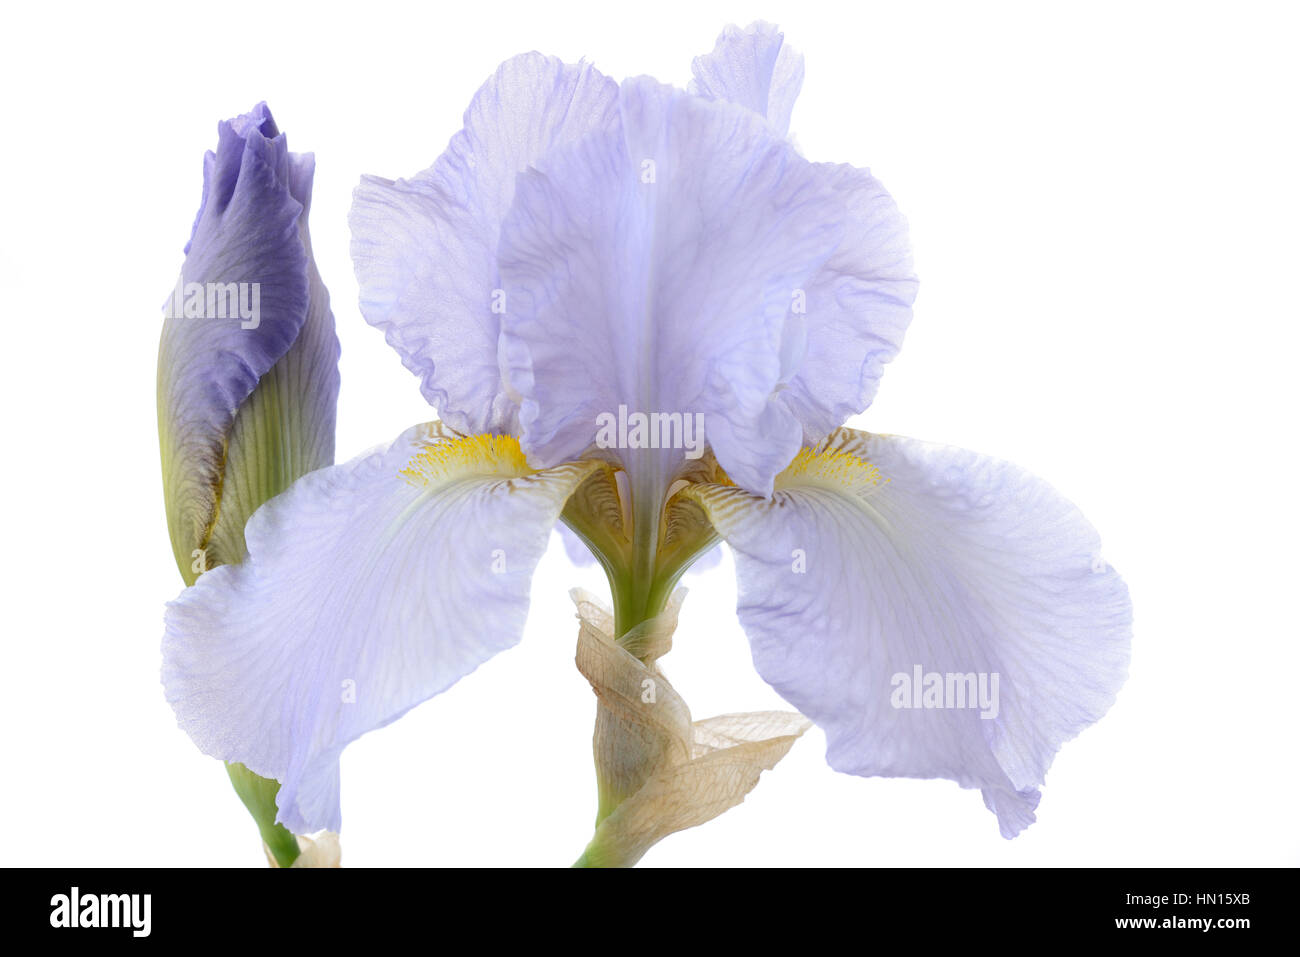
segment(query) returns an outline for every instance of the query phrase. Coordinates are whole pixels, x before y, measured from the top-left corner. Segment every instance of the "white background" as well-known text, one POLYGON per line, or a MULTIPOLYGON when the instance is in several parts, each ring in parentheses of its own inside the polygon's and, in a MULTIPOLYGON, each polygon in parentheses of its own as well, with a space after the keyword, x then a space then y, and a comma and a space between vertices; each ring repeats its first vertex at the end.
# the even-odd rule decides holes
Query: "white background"
MULTIPOLYGON (((413 377, 358 313, 346 223, 351 191, 363 172, 402 177, 428 166, 456 130, 472 93, 506 56, 535 48, 572 60, 585 56, 612 77, 649 73, 682 86, 724 23, 772 19, 806 57, 807 77, 792 128, 807 157, 871 166, 909 216, 922 286, 908 340, 859 426, 955 444, 1013 459, 1050 480, 1089 515, 1131 587, 1136 615, 1131 676, 1110 715, 1062 750, 1048 778, 1036 825, 1008 843, 978 795, 948 782, 848 778, 824 765, 824 738, 813 730, 737 810, 653 848, 644 865, 1158 865, 1297 864, 1297 483, 1294 418, 1300 211, 1297 24, 1284 4, 550 3, 367 3, 352 7, 221 4, 8 9, 0 49, 4 149, 0 150, 0 272, 3 278, 3 671, 0 675, 0 864, 261 866, 259 840, 217 762, 201 755, 177 728, 158 684, 162 605, 180 589, 163 519, 154 394, 160 304, 174 281, 201 190, 201 154, 216 143, 216 123, 267 98, 293 149, 318 155, 312 233, 343 345, 338 451, 341 460, 430 417, 413 377)), ((572 664, 576 633, 568 587, 604 588, 597 572, 571 568, 556 541, 535 579, 533 611, 522 643, 402 720, 351 745, 343 759, 344 862, 350 865, 566 865, 584 848, 596 806, 589 744, 595 700, 572 664)), ((782 705, 754 673, 735 615, 731 559, 693 581, 674 651, 662 664, 698 716, 782 705)))

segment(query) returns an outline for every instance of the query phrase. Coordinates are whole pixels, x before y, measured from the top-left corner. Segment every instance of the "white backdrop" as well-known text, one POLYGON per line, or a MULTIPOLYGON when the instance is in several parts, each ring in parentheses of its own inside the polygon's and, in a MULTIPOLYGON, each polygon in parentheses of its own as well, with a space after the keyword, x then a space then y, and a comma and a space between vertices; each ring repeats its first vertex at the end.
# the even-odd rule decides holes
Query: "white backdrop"
MULTIPOLYGON (((13 7, 0 42, 0 89, 4 98, 0 256, 4 307, 3 638, 0 864, 261 865, 257 835, 216 762, 201 755, 177 727, 158 683, 162 604, 180 589, 163 518, 154 399, 159 307, 180 266, 217 122, 267 99, 292 148, 318 156, 311 232, 343 344, 338 453, 344 459, 430 416, 414 379, 358 312, 345 217, 360 174, 409 175, 429 165, 455 131, 472 92, 506 56, 534 48, 572 60, 586 56, 613 77, 647 73, 680 84, 726 22, 777 21, 808 62, 792 130, 807 157, 871 166, 910 219, 921 286, 913 325, 873 407, 853 425, 963 446, 1012 459, 1047 478, 1087 513, 1132 590, 1136 618, 1131 676, 1111 714, 1062 750, 1048 777, 1036 825, 1008 843, 978 796, 949 782, 850 778, 827 768, 822 735, 811 731, 737 810, 653 848, 643 865, 1297 864, 1297 476, 1294 425, 1300 206, 1295 13, 1283 4, 1003 4, 746 2, 390 4, 371 0, 353 7, 251 3, 13 7)), ((590 750, 594 697, 573 666, 572 584, 604 590, 598 572, 571 568, 556 539, 536 578, 525 639, 440 697, 349 747, 343 758, 344 864, 568 865, 587 843, 596 806, 590 750)), ((731 560, 694 580, 666 671, 698 716, 782 705, 754 673, 735 614, 731 560)))

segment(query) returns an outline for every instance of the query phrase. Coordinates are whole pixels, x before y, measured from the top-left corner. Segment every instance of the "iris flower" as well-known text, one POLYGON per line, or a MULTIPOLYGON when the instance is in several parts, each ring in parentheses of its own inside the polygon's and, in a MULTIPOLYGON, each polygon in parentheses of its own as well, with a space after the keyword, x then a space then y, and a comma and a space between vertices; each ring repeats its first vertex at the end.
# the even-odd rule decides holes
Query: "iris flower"
POLYGON ((675 629, 681 573, 721 539, 735 552, 739 614, 759 674, 825 734, 830 766, 857 775, 944 777, 980 791, 1007 838, 1031 824, 1044 775, 1058 747, 1106 712, 1126 674, 1130 627, 1128 594, 1083 515, 1045 483, 1013 465, 966 451, 842 427, 869 406, 909 323, 916 284, 904 220, 884 188, 863 168, 806 161, 787 137, 804 64, 774 27, 724 30, 712 52, 696 59, 688 92, 642 77, 616 83, 585 62, 574 66, 534 53, 507 60, 477 93, 443 155, 409 180, 363 177, 350 215, 361 310, 412 370, 439 418, 349 462, 309 473, 259 509, 247 525, 248 560, 211 570, 167 608, 164 687, 182 725, 204 751, 280 781, 278 820, 291 830, 339 829, 339 754, 350 741, 397 718, 520 640, 532 574, 558 519, 584 541, 609 576, 612 610, 581 594, 579 662, 601 700, 596 740, 602 822, 583 863, 630 864, 657 838, 733 804, 804 728, 803 719, 767 715, 693 722, 671 692, 638 711, 625 681, 662 678, 655 662, 675 629), (996 714, 934 698, 931 676, 997 677, 996 714), (715 753, 747 755, 723 786, 715 753), (699 455, 682 431, 699 416, 706 440, 699 455), (641 413, 652 425, 608 432, 608 422, 641 413), (686 768, 700 780, 670 795, 686 768), (897 676, 925 680, 901 696, 897 676))

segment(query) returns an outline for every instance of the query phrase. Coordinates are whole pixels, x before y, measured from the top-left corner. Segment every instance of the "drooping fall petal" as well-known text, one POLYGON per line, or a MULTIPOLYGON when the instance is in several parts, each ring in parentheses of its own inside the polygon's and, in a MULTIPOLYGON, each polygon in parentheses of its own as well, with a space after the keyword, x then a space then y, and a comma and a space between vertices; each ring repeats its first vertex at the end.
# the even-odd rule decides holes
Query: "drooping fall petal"
POLYGON ((722 484, 689 487, 681 493, 699 502, 735 553, 739 586, 738 610, 759 672, 784 698, 817 723, 828 736, 828 762, 837 770, 863 775, 944 777, 981 790, 1005 837, 1013 837, 1033 821, 1041 784, 1058 747, 1105 714, 1127 674, 1131 618, 1128 590, 1116 572, 1101 560, 1099 537, 1080 512, 1045 483, 1015 466, 958 449, 842 429, 815 451, 804 451, 778 479, 771 501, 722 484), (939 698, 912 684, 917 675, 939 675, 939 698))
POLYGON ((248 561, 208 572, 167 607, 163 683, 181 725, 205 752, 281 782, 278 822, 296 833, 340 829, 338 756, 346 744, 442 691, 496 653, 517 643, 526 617, 531 577, 566 499, 595 465, 574 463, 539 472, 527 467, 516 440, 508 437, 460 437, 436 424, 412 428, 389 447, 310 474, 258 511, 247 526, 248 561))

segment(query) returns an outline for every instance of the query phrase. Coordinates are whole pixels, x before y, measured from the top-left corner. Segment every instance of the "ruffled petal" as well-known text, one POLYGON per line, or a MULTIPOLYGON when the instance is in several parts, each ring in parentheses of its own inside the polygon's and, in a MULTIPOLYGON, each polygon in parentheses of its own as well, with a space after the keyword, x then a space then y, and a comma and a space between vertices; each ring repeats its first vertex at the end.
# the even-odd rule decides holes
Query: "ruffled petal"
POLYGON ((351 216, 352 254, 360 289, 360 308, 367 321, 382 330, 407 367, 421 378, 422 392, 448 424, 465 433, 510 430, 516 412, 514 399, 505 392, 497 359, 501 311, 508 307, 498 294, 496 255, 499 230, 514 193, 516 175, 552 148, 613 124, 618 86, 587 64, 571 65, 532 52, 506 61, 477 93, 464 117, 464 126, 432 167, 405 181, 365 176, 355 193, 351 216))
POLYGON ((783 136, 788 132, 791 114, 804 78, 804 58, 784 42, 784 34, 774 25, 758 21, 743 29, 728 25, 719 36, 713 50, 708 54, 696 57, 692 65, 693 79, 690 92, 710 99, 725 100, 745 107, 765 117, 783 136))
POLYGON ((846 211, 844 239, 837 250, 797 296, 786 332, 791 375, 784 377, 778 400, 801 422, 805 444, 816 444, 851 417, 864 411, 873 401, 886 364, 897 355, 910 322, 918 285, 914 271, 907 224, 890 195, 869 172, 847 165, 817 164, 817 171, 841 199, 846 211))
MULTIPOLYGON (((906 223, 890 196, 870 172, 847 165, 818 164, 818 171, 846 205, 845 236, 834 256, 799 294, 784 331, 780 401, 800 420, 806 444, 815 444, 854 415, 863 412, 872 402, 885 364, 898 354, 917 290, 906 223)), ((742 105, 767 118, 784 135, 803 77, 803 59, 786 44, 779 28, 759 21, 742 30, 731 25, 722 32, 712 53, 695 59, 693 93, 742 105)))
POLYGON ((1059 746, 1105 714, 1126 676, 1132 612, 1125 584, 1100 558, 1100 539, 1081 513, 1044 482, 1003 461, 903 438, 838 430, 816 454, 804 451, 778 479, 771 501, 722 485, 688 487, 682 494, 697 499, 737 556, 740 618, 750 638, 756 668, 782 696, 826 731, 830 766, 853 774, 948 778, 981 790, 1007 838, 1032 823, 1043 778, 1059 746), (934 698, 932 675, 940 675, 941 691, 934 698))
POLYGON ((596 465, 573 463, 542 472, 529 469, 513 437, 457 437, 435 424, 410 429, 390 447, 308 475, 256 513, 246 528, 249 558, 243 565, 214 568, 167 606, 163 682, 181 725, 203 751, 281 782, 277 821, 295 833, 340 829, 338 757, 344 746, 453 684, 488 658, 518 641, 526 616, 531 575, 568 496, 596 465))
POLYGON ((750 112, 726 103, 709 102, 642 78, 625 82, 620 93, 620 129, 591 135, 573 146, 555 150, 519 177, 516 199, 502 228, 499 266, 509 305, 502 325, 502 357, 511 384, 521 396, 522 441, 531 459, 542 465, 573 459, 601 440, 600 426, 626 414, 677 416, 681 424, 673 447, 630 450, 634 440, 619 438, 618 454, 637 487, 646 469, 669 475, 686 461, 685 426, 702 417, 706 442, 736 482, 763 494, 797 449, 802 431, 792 413, 773 398, 782 373, 781 342, 793 295, 830 257, 843 233, 843 202, 774 130, 750 112))

